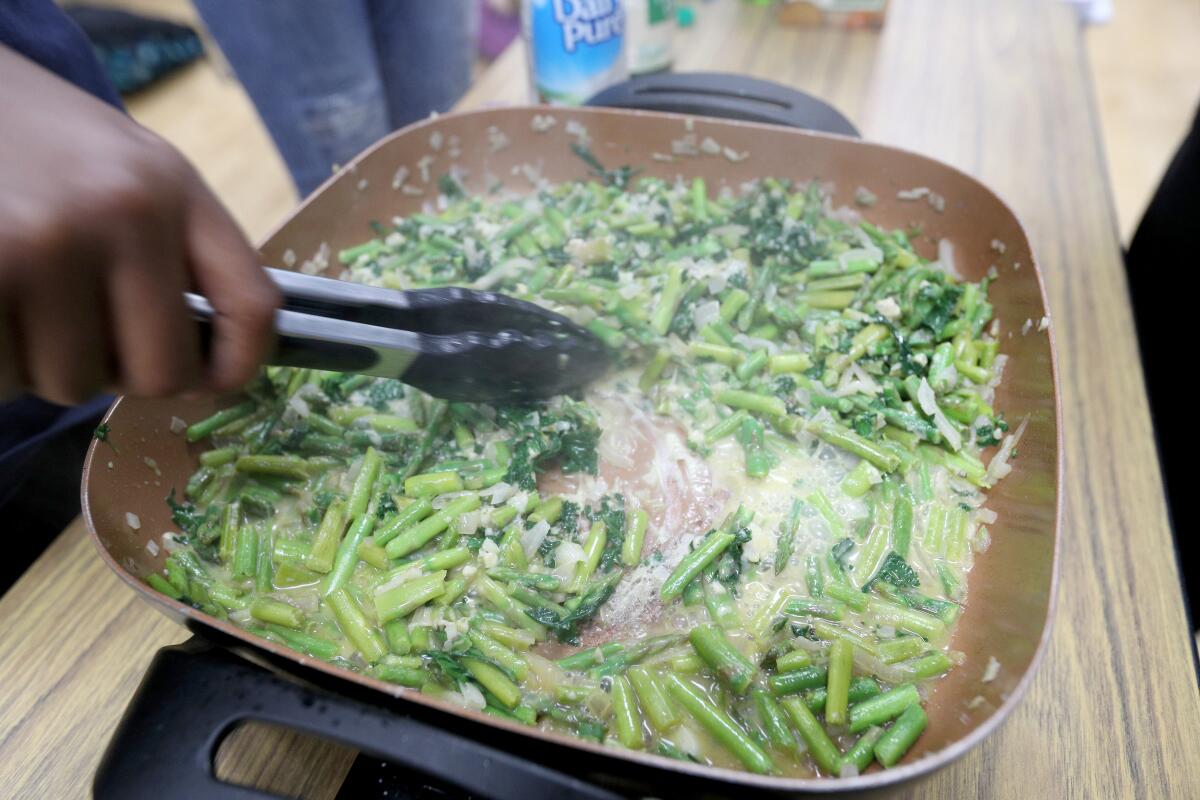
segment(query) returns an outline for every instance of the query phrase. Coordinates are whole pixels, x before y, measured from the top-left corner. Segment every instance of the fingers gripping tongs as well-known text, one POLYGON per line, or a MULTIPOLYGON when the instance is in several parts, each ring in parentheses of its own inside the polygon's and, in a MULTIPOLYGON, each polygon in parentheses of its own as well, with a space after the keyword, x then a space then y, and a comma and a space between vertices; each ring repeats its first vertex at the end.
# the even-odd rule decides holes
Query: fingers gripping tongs
MULTIPOLYGON (((527 302, 492 293, 456 288, 396 291, 270 268, 266 270, 285 298, 275 317, 276 345, 269 364, 356 373, 399 379, 432 395, 456 401, 517 402, 546 398, 579 388, 602 373, 609 361, 606 349, 596 337, 563 316, 527 302)), ((210 323, 215 312, 205 297, 187 292, 184 298, 195 319, 210 323)))

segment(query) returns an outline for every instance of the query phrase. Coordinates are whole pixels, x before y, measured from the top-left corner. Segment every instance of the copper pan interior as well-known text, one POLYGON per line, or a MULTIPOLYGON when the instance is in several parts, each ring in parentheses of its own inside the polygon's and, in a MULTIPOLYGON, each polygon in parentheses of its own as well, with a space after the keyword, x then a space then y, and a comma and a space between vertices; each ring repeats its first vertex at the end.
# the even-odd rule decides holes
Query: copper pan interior
MULTIPOLYGON (((588 109, 551 112, 557 123, 546 133, 532 131, 531 119, 546 109, 508 108, 444 116, 409 127, 380 142, 323 185, 261 247, 266 264, 300 267, 307 262, 332 264, 327 274, 337 277, 336 251, 372 236, 368 223, 411 213, 436 200, 436 179, 457 164, 470 191, 483 192, 498 180, 508 189, 526 191, 537 174, 554 181, 583 177, 588 169, 569 149, 568 118, 584 125, 596 156, 607 165, 633 164, 649 175, 705 179, 711 191, 767 176, 833 183, 835 205, 851 205, 857 187, 868 187, 879 199, 865 216, 887 227, 919 226, 926 234, 915 242, 927 257, 934 255, 939 237, 952 241, 958 271, 977 280, 994 264, 1001 275, 989 292, 1002 326, 1001 352, 1010 357, 995 404, 1013 424, 1028 415, 1029 423, 1011 474, 992 491, 987 505, 998 513, 989 550, 978 556, 970 579, 969 602, 951 645, 966 654, 966 663, 940 682, 928 706, 930 725, 904 767, 840 782, 839 789, 868 788, 930 770, 960 754, 994 728, 1023 691, 1047 634, 1053 594, 1059 501, 1060 450, 1051 333, 1037 328, 1047 313, 1041 283, 1026 234, 1010 209, 978 182, 952 168, 913 153, 854 140, 767 126, 639 112, 588 109), (658 160, 690 127, 701 140, 709 136, 734 153, 658 160), (927 199, 901 200, 896 191, 922 186, 946 199, 940 212, 927 199), (408 168, 405 185, 424 190, 420 197, 393 187, 400 168, 408 168), (992 656, 1002 665, 993 682, 979 681, 992 656)), ((93 443, 84 477, 84 510, 98 547, 114 570, 162 610, 179 620, 189 617, 276 652, 289 653, 153 592, 137 579, 162 567, 164 551, 152 555, 145 545, 173 527, 164 497, 173 486, 182 489, 201 449, 170 432, 172 416, 191 422, 219 407, 219 399, 155 400, 124 398, 110 412, 111 444, 93 443), (140 517, 140 530, 127 525, 126 511, 140 517)), ((725 778, 798 789, 832 788, 829 782, 759 778, 738 773, 725 778)), ((329 671, 396 695, 395 687, 326 666, 329 671)), ((408 692, 414 701, 437 706, 439 702, 408 692)), ((569 739, 576 748, 594 746, 569 739)), ((655 758, 621 753, 620 758, 655 758)))

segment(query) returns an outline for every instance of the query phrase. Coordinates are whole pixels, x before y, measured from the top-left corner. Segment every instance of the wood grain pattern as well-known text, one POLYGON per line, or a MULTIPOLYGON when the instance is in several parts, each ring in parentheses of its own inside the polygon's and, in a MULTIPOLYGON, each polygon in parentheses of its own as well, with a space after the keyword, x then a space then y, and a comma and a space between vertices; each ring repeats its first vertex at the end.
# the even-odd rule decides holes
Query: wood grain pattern
POLYGON ((1050 647, 1027 698, 997 734, 918 790, 921 797, 1019 796, 1068 797, 1195 797, 1200 784, 1200 708, 1192 652, 1142 381, 1118 240, 1083 45, 1073 12, 1064 4, 1027 0, 958 0, 952 8, 936 0, 895 1, 881 45, 866 125, 866 136, 933 155, 979 177, 1012 205, 1027 227, 1045 277, 1057 347, 1065 445, 1064 515, 1058 607, 1050 647))
MULTIPOLYGON (((957 0, 893 0, 885 33, 776 29, 765 11, 723 2, 704 5, 696 27, 680 35, 678 68, 743 71, 802 87, 836 103, 869 137, 921 150, 977 175, 1007 198, 1029 228, 1046 276, 1059 352, 1067 451, 1062 583, 1052 644, 1026 700, 1001 729, 980 747, 908 794, 923 797, 1045 797, 1193 796, 1200 785, 1200 706, 1125 291, 1114 219, 1080 33, 1068 8, 1039 0, 957 0)), ((186 633, 142 604, 100 563, 77 520, 0 603, 0 795, 65 798, 85 796, 102 750, 155 649, 185 639, 186 633)), ((278 792, 330 797, 345 775, 349 751, 322 744, 301 752, 287 734, 260 727, 239 731, 236 752, 227 747, 220 772, 239 782, 268 783, 278 792), (281 752, 295 764, 323 760, 323 775, 279 768, 281 752)), ((519 45, 509 49, 464 98, 462 107, 526 100, 524 53, 519 45)))

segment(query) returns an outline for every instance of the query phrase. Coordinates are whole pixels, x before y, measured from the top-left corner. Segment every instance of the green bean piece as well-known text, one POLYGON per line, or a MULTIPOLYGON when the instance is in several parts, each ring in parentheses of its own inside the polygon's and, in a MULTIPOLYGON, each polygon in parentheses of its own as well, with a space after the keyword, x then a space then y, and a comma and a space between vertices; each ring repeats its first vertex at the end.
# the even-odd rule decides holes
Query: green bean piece
POLYGON ((683 283, 683 267, 677 263, 669 267, 667 282, 659 295, 659 301, 651 317, 651 327, 660 336, 666 335, 672 323, 685 291, 683 283))
POLYGON ((867 613, 876 623, 889 625, 931 639, 938 637, 945 632, 945 624, 939 618, 877 598, 869 598, 867 613))
POLYGON ((332 593, 325 598, 341 631, 368 663, 372 664, 379 661, 387 652, 383 638, 377 630, 370 626, 362 610, 352 596, 343 588, 332 593))
POLYGON ((375 594, 376 616, 383 624, 405 616, 444 593, 447 572, 443 569, 432 573, 413 578, 394 586, 387 584, 380 587, 375 594))
POLYGON ((810 617, 818 617, 830 620, 841 620, 844 616, 845 608, 841 603, 835 600, 814 600, 798 597, 791 599, 785 607, 784 612, 789 616, 805 618, 810 617))
POLYGON ((296 456, 276 455, 243 455, 238 457, 235 466, 238 472, 252 475, 276 477, 284 479, 301 481, 306 480, 318 470, 318 465, 296 456))
POLYGON ((834 642, 830 649, 827 682, 827 698, 825 708, 825 719, 827 724, 833 726, 841 726, 846 723, 849 700, 849 686, 851 681, 853 665, 853 645, 850 640, 843 638, 834 642))
POLYGON ((220 536, 218 546, 218 559, 224 563, 229 563, 233 558, 236 551, 241 520, 240 505, 239 501, 233 499, 223 510, 220 536))
POLYGON ((773 694, 777 696, 783 696, 798 693, 805 690, 823 686, 827 683, 827 670, 825 666, 814 665, 772 675, 768 679, 768 686, 773 694))
POLYGON ((831 599, 844 603, 855 611, 865 611, 868 605, 869 595, 853 587, 838 583, 830 583, 825 587, 824 592, 831 599))
POLYGON ((267 593, 273 590, 273 578, 274 574, 273 551, 271 540, 271 534, 269 530, 264 529, 258 531, 258 542, 256 558, 255 583, 255 590, 260 593, 267 593))
POLYGON ((636 693, 642 708, 652 728, 660 734, 667 733, 679 724, 680 718, 660 677, 646 666, 636 665, 630 667, 626 674, 636 693))
POLYGON ((836 423, 826 422, 819 424, 805 425, 807 429, 827 443, 867 460, 885 473, 894 472, 900 465, 900 457, 889 450, 860 436, 854 432, 836 423))
POLYGON ((331 660, 341 652, 341 648, 339 644, 319 636, 271 623, 265 623, 261 629, 250 629, 255 633, 279 642, 295 650, 323 660, 331 660))
MULTIPOLYGON (((882 693, 877 682, 869 676, 857 676, 851 681, 848 692, 848 703, 853 704, 860 703, 882 693)), ((803 693, 804 702, 813 713, 820 713, 824 711, 827 695, 827 687, 820 687, 803 693)))
POLYGON ((264 597, 260 597, 254 601, 250 607, 251 616, 263 622, 272 623, 286 628, 301 629, 304 624, 304 617, 301 611, 296 607, 284 602, 264 597))
POLYGON ((660 590, 660 596, 663 601, 669 601, 679 596, 690 582, 722 553, 734 540, 734 534, 722 532, 716 532, 708 535, 703 542, 684 557, 664 582, 660 590))
POLYGON ((851 733, 858 733, 873 725, 880 725, 896 717, 908 707, 920 703, 920 698, 914 684, 904 684, 850 707, 849 712, 849 729, 851 733))
POLYGON ((797 747, 797 741, 780 706, 770 693, 761 688, 755 688, 752 692, 753 701, 760 721, 769 741, 773 746, 788 752, 794 752, 797 747))
POLYGON ((410 688, 420 688, 430 681, 432 677, 429 671, 423 668, 387 663, 378 663, 372 669, 372 675, 381 680, 410 688))
POLYGON ((816 510, 827 523, 834 538, 839 539, 844 538, 844 522, 833 507, 827 496, 819 490, 808 495, 804 500, 816 510))
POLYGON ((881 477, 879 472, 870 461, 863 459, 846 475, 841 484, 841 488, 844 494, 851 497, 860 497, 868 492, 874 484, 879 482, 881 477))
POLYGON ((214 469, 233 463, 236 459, 238 454, 236 448, 232 447, 226 447, 217 449, 206 451, 199 455, 199 461, 202 466, 208 467, 214 469))
POLYGON ((795 537, 799 526, 803 505, 800 500, 794 499, 788 515, 781 527, 777 541, 777 548, 774 560, 774 571, 776 575, 780 574, 786 567, 791 558, 794 548, 795 537))
POLYGON ((893 508, 893 520, 891 549, 902 557, 907 559, 913 526, 913 503, 906 487, 901 487, 893 508))
POLYGON ((705 624, 692 629, 689 638, 697 653, 721 679, 737 694, 744 695, 757 675, 757 668, 739 651, 729 642, 721 628, 715 625, 705 624))
POLYGON ((844 754, 839 774, 844 776, 847 764, 852 764, 855 770, 860 774, 869 767, 874 758, 874 747, 884 733, 884 729, 879 727, 873 727, 866 730, 844 754))
POLYGON ((513 650, 529 650, 536 642, 535 637, 527 631, 509 627, 499 623, 481 619, 473 622, 483 634, 513 650))
POLYGON ((599 519, 592 523, 587 539, 584 544, 584 558, 577 563, 573 579, 566 589, 570 593, 577 594, 582 593, 588 581, 598 565, 607 540, 607 529, 605 523, 599 519))
POLYGON ((950 670, 954 664, 944 652, 934 651, 914 660, 898 664, 897 669, 913 680, 922 680, 934 677, 950 670))
POLYGON ((928 646, 924 639, 919 636, 903 636, 898 638, 880 642, 877 647, 881 660, 887 664, 892 664, 910 659, 924 652, 928 646))
POLYGON ((563 581, 553 574, 527 572, 499 566, 488 570, 488 574, 497 580, 507 583, 520 583, 535 589, 552 592, 562 590, 563 581))
POLYGON ((349 498, 347 506, 347 515, 353 519, 365 513, 382 465, 380 454, 374 447, 369 447, 364 455, 358 474, 355 479, 349 498))
POLYGON ((518 681, 524 680, 529 668, 526 659, 504 645, 494 640, 479 630, 470 630, 468 634, 468 638, 484 656, 505 670, 518 681))
POLYGON ((635 507, 628 510, 627 517, 625 538, 622 544, 621 563, 627 566, 635 566, 640 562, 648 524, 648 515, 644 508, 635 507))
POLYGON ((257 564, 258 532, 256 528, 250 525, 242 525, 238 532, 237 543, 231 571, 235 577, 252 577, 256 574, 257 564))
POLYGON ((253 401, 247 401, 217 412, 205 419, 188 426, 185 432, 186 439, 190 442, 195 442, 206 438, 218 429, 230 423, 249 416, 256 410, 257 404, 253 401))
POLYGON ((742 626, 733 597, 723 585, 718 582, 702 577, 701 583, 704 594, 704 601, 710 617, 719 626, 726 629, 734 629, 742 626))
POLYGON ((414 475, 405 479, 404 484, 405 494, 412 497, 426 497, 455 492, 462 491, 464 487, 461 476, 455 471, 443 471, 414 475))
POLYGON ((722 389, 715 393, 715 400, 736 409, 742 409, 754 413, 777 417, 784 417, 788 413, 784 401, 777 397, 759 394, 751 391, 732 389, 722 389))
POLYGON ((814 715, 800 698, 790 697, 783 700, 781 704, 799 733, 815 763, 826 775, 837 775, 840 771, 842 755, 837 746, 831 739, 814 715))
POLYGON ((390 560, 387 556, 385 549, 379 546, 372 538, 368 538, 359 543, 357 551, 358 559, 377 569, 386 570, 390 565, 390 560))
POLYGON ((777 771, 774 763, 764 750, 722 709, 715 704, 696 686, 677 675, 671 674, 666 677, 668 692, 715 740, 730 751, 750 771, 760 774, 769 774, 777 771))
POLYGON ((326 574, 321 587, 321 594, 325 596, 343 586, 349 579, 359 559, 359 550, 366 537, 371 533, 375 520, 374 514, 364 513, 354 519, 347 534, 338 545, 337 551, 331 570, 326 574))
POLYGON ((509 623, 530 632, 539 640, 544 640, 547 635, 546 627, 525 613, 524 606, 509 596, 501 585, 485 575, 481 575, 476 578, 475 584, 482 597, 499 611, 509 623))
POLYGON ((738 379, 744 382, 748 381, 756 375, 768 367, 768 354, 765 349, 756 351, 739 364, 735 370, 735 374, 738 379))
POLYGON ((644 745, 641 716, 636 696, 628 678, 622 675, 612 677, 611 693, 613 705, 613 718, 618 740, 626 747, 632 749, 641 749, 644 745))
POLYGON ((776 658, 776 669, 778 673, 785 673, 801 669, 810 666, 812 663, 811 655, 806 651, 801 649, 796 649, 776 658))
POLYGON ((328 507, 316 534, 309 554, 304 564, 311 570, 322 573, 331 572, 346 523, 346 503, 340 499, 332 502, 328 507))
POLYGON ((481 501, 477 493, 457 497, 442 509, 405 530, 386 544, 385 549, 389 557, 398 558, 416 551, 437 536, 464 514, 479 508, 481 501))
POLYGON ((402 531, 423 520, 433 513, 432 500, 424 496, 406 505, 394 516, 389 519, 374 535, 375 544, 382 546, 386 545, 402 531))
POLYGON ((172 584, 161 575, 157 573, 151 573, 146 576, 146 583, 160 593, 165 595, 175 600, 180 600, 184 596, 183 592, 172 584))
POLYGON ((657 384, 670 360, 670 353, 665 350, 660 350, 653 356, 640 376, 638 384, 639 388, 643 393, 647 393, 657 384))
POLYGON ((395 655, 402 656, 407 655, 413 650, 412 643, 407 624, 403 619, 397 619, 383 625, 389 651, 395 655))
POLYGON ((480 685, 494 696, 508 709, 514 708, 519 702, 521 698, 521 692, 515 683, 498 668, 487 662, 473 658, 462 658, 461 662, 463 666, 480 685))
POLYGON ((609 657, 618 654, 624 650, 624 645, 617 643, 608 643, 603 645, 578 652, 558 660, 557 665, 565 670, 576 671, 585 671, 601 664, 609 657))
POLYGON ((896 764, 910 748, 924 730, 928 723, 927 715, 918 703, 906 708, 896 720, 878 740, 874 749, 876 759, 885 767, 890 767, 896 764))

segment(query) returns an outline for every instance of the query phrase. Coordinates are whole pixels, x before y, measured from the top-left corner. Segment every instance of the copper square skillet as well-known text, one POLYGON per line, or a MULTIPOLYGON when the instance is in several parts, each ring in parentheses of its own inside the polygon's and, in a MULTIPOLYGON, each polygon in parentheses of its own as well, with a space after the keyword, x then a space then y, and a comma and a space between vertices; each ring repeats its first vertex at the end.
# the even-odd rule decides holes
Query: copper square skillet
POLYGON ((867 187, 879 198, 868 217, 884 227, 921 226, 919 245, 931 257, 940 237, 954 242, 957 269, 976 281, 995 263, 1001 275, 988 292, 1002 326, 1001 351, 1010 357, 995 403, 1012 420, 1030 418, 1013 471, 989 495, 988 505, 999 513, 990 548, 978 557, 970 579, 969 602, 951 643, 968 661, 940 681, 928 704, 929 728, 898 767, 841 780, 780 778, 688 764, 648 754, 617 750, 499 720, 297 654, 148 589, 142 576, 161 569, 166 553, 146 545, 174 527, 164 495, 187 482, 201 448, 170 432, 172 418, 201 419, 222 405, 221 398, 154 400, 121 397, 107 413, 111 445, 94 441, 83 474, 83 509, 94 543, 109 566, 149 603, 198 634, 191 642, 159 652, 112 741, 95 779, 96 797, 263 797, 262 793, 216 781, 211 762, 220 740, 239 722, 257 719, 335 739, 475 795, 488 797, 743 796, 750 792, 789 795, 832 792, 871 795, 927 775, 958 757, 993 731, 1024 694, 1048 636, 1054 594, 1060 499, 1061 454, 1054 358, 1049 333, 1020 333, 1047 314, 1044 291, 1026 233, 1012 211, 986 187, 951 167, 913 153, 852 138, 760 123, 804 120, 843 134, 854 132, 844 118, 816 101, 762 81, 728 83, 729 76, 667 76, 619 90, 607 102, 680 111, 693 117, 642 110, 505 108, 446 115, 411 126, 380 141, 323 185, 261 246, 264 264, 312 264, 372 235, 367 222, 416 212, 436 196, 435 179, 457 164, 470 191, 481 192, 498 178, 509 188, 525 189, 530 168, 553 182, 585 177, 587 168, 568 147, 582 124, 600 161, 635 165, 646 174, 668 178, 701 176, 713 191, 766 176, 833 183, 835 205, 851 204, 856 188, 867 187), (660 160, 691 129, 700 141, 709 136, 733 153, 660 160), (944 209, 897 197, 897 191, 923 186, 946 199, 944 209), (394 188, 393 178, 407 167, 407 185, 425 190, 421 196, 394 188), (979 681, 991 656, 1003 666, 994 681, 979 681), (549 112, 558 124, 539 133, 532 120, 549 112), (126 511, 141 518, 138 531, 127 526, 126 511))

